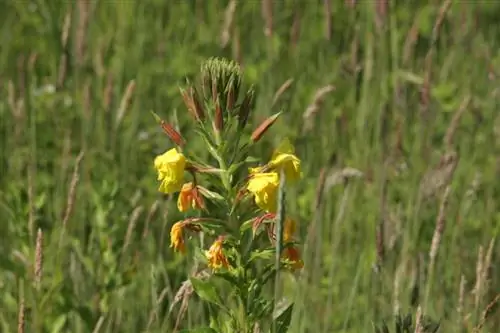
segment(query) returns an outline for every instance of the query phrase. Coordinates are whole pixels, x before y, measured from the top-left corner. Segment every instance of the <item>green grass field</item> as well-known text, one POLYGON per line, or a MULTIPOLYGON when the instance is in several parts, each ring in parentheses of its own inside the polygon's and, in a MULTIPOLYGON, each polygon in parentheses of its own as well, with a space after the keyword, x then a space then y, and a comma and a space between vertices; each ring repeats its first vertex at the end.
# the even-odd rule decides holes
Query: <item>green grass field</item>
MULTIPOLYGON (((184 301, 174 300, 182 284, 201 267, 193 256, 175 254, 170 247, 169 228, 184 216, 176 210, 176 197, 160 194, 152 159, 173 146, 150 114, 151 110, 178 128, 187 140, 196 140, 179 88, 195 78, 203 61, 214 56, 237 60, 244 72, 245 86, 255 85, 257 101, 250 128, 276 112, 284 112, 253 153, 267 158, 281 137, 289 137, 302 161, 303 179, 287 195, 287 210, 298 219, 305 267, 299 272, 282 276, 280 297, 296 301, 289 332, 383 332, 384 322, 391 332, 424 332, 413 329, 396 330, 396 314, 438 323, 440 333, 500 331, 500 245, 498 241, 500 226, 500 5, 493 1, 336 1, 262 0, 242 1, 26 0, 1 2, 0 73, 0 332, 105 333, 171 332, 207 326, 208 310, 196 295, 187 295, 184 301)), ((207 155, 200 143, 196 153, 207 155)))

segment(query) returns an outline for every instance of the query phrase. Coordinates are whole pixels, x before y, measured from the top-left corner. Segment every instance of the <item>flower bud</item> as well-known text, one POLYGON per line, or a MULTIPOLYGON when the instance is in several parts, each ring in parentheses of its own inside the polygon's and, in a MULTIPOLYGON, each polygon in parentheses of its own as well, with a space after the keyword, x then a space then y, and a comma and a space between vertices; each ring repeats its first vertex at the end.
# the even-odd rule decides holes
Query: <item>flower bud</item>
POLYGON ((254 143, 260 140, 261 138, 265 133, 275 122, 281 114, 281 112, 279 112, 274 115, 268 118, 261 123, 254 131, 251 136, 251 139, 254 143))
POLYGON ((155 119, 160 125, 169 138, 176 144, 180 146, 184 145, 185 141, 179 132, 176 131, 172 126, 161 119, 157 114, 152 111, 151 112, 155 119))
POLYGON ((246 125, 250 114, 254 107, 255 98, 255 92, 252 86, 245 95, 244 99, 242 103, 239 108, 238 117, 238 126, 241 131, 246 125))
POLYGON ((181 88, 181 94, 183 98, 185 105, 189 112, 195 120, 201 122, 204 120, 205 116, 204 111, 198 99, 197 93, 195 89, 192 87, 188 87, 187 91, 181 88))

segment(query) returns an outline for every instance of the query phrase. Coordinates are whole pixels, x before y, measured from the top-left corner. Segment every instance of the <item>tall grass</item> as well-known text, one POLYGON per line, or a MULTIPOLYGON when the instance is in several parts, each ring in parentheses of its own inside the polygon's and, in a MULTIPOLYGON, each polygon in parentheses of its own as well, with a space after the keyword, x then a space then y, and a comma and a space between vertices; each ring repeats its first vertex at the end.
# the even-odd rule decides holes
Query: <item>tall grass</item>
MULTIPOLYGON (((203 60, 213 55, 234 58, 242 65, 247 81, 258 90, 256 123, 282 108, 285 113, 272 130, 295 141, 305 176, 296 192, 287 193, 288 212, 300 219, 306 266, 299 275, 283 277, 283 296, 297 300, 290 332, 369 332, 398 313, 410 313, 422 323, 429 317, 440 322, 440 332, 494 332, 500 327, 498 266, 500 121, 499 104, 500 63, 498 39, 500 27, 495 18, 500 6, 492 1, 460 2, 452 1, 406 2, 382 1, 137 1, 14 1, 1 3, 0 102, 0 332, 22 332, 168 332, 205 323, 207 311, 184 282, 190 274, 201 274, 197 262, 174 254, 168 247, 168 228, 180 217, 172 198, 159 195, 151 159, 170 144, 150 116, 150 109, 180 128, 189 141, 188 115, 177 87, 192 78, 203 60)), ((267 155, 275 142, 271 135, 259 153, 267 155)))

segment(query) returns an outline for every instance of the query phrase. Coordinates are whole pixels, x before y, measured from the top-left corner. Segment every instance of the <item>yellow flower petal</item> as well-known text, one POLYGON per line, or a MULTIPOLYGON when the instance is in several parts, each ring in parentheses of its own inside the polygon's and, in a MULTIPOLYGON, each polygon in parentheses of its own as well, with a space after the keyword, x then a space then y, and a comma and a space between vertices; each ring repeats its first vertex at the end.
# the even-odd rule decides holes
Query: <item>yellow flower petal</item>
POLYGON ((176 251, 185 252, 185 245, 183 235, 183 230, 184 224, 181 222, 176 222, 172 227, 170 233, 171 243, 170 247, 173 247, 176 251))
POLYGON ((293 146, 288 139, 285 139, 276 149, 273 154, 270 163, 269 161, 269 166, 279 171, 283 169, 287 180, 293 182, 297 180, 301 177, 300 159, 295 155, 295 151, 293 146))
POLYGON ((180 212, 185 212, 191 208, 196 209, 201 209, 204 207, 204 203, 203 199, 200 195, 197 188, 193 186, 192 181, 183 185, 178 197, 177 205, 180 212))
POLYGON ((296 227, 296 222, 290 218, 287 217, 285 220, 283 231, 283 240, 284 242, 288 242, 292 240, 294 233, 295 235, 296 227))
POLYGON ((270 212, 276 212, 277 204, 277 195, 279 184, 279 178, 277 173, 272 172, 270 173, 257 173, 252 176, 248 183, 247 187, 248 191, 252 193, 255 197, 255 201, 256 205, 265 211, 270 212))
POLYGON ((154 166, 158 173, 158 180, 161 181, 159 191, 167 194, 176 192, 181 189, 184 179, 184 171, 186 164, 186 160, 183 154, 178 152, 176 148, 172 148, 172 149, 156 157, 154 161, 154 166))
POLYGON ((219 269, 222 267, 229 268, 229 262, 227 258, 223 252, 223 239, 219 238, 212 244, 208 251, 204 251, 208 262, 208 266, 215 270, 215 269, 219 269))

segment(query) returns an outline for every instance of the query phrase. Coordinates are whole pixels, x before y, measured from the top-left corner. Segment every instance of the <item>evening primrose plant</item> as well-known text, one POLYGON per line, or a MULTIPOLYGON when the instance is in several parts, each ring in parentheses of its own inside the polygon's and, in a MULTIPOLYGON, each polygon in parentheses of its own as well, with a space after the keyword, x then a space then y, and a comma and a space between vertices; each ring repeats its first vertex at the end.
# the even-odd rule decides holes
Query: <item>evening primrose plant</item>
POLYGON ((176 129, 153 114, 175 146, 155 158, 154 165, 157 172, 160 192, 177 196, 177 209, 190 217, 174 223, 170 230, 171 248, 180 255, 191 255, 202 261, 210 272, 208 279, 189 277, 195 292, 208 305, 210 325, 203 332, 253 332, 258 327, 261 332, 287 332, 294 304, 277 305, 276 299, 270 291, 281 270, 301 270, 303 264, 295 237, 296 221, 285 213, 285 186, 292 186, 302 176, 300 159, 295 155, 294 146, 285 138, 274 150, 268 161, 263 162, 249 155, 251 149, 271 127, 278 118, 280 113, 274 115, 265 120, 248 135, 245 130, 254 107, 255 94, 253 87, 242 93, 242 73, 236 62, 213 58, 202 64, 199 84, 188 83, 181 92, 185 105, 193 120, 192 126, 207 150, 206 159, 192 153, 190 146, 196 139, 186 140, 176 129), (190 235, 201 233, 212 242, 206 249, 190 235))

